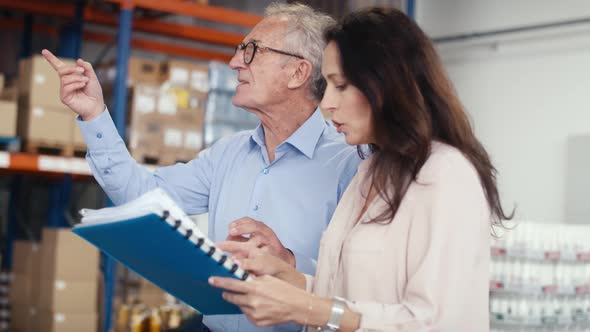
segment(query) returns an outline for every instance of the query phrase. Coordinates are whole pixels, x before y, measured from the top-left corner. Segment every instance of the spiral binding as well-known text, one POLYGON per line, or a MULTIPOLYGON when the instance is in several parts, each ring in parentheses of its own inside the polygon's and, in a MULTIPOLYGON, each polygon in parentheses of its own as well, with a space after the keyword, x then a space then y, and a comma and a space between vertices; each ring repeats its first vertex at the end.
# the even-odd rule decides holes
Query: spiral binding
MULTIPOLYGON (((182 220, 178 219, 174 221, 174 225, 171 225, 172 230, 178 231, 182 224, 182 220)), ((217 248, 211 245, 209 249, 206 253, 207 256, 211 257, 216 253, 217 248)), ((168 210, 164 210, 161 217, 162 221, 167 222, 167 220, 170 216, 170 212, 168 210)), ((198 237, 195 246, 200 249, 205 242, 205 239, 201 237, 198 237)), ((182 236, 187 240, 190 239, 193 234, 194 233, 192 229, 187 229, 186 233, 182 236)), ((238 271, 239 267, 235 262, 230 269, 228 273, 234 274, 238 271)), ((228 258, 228 256, 224 254, 217 262, 220 265, 224 265, 228 258)), ((238 278, 242 280, 247 280, 250 274, 244 270, 242 276, 238 278)))

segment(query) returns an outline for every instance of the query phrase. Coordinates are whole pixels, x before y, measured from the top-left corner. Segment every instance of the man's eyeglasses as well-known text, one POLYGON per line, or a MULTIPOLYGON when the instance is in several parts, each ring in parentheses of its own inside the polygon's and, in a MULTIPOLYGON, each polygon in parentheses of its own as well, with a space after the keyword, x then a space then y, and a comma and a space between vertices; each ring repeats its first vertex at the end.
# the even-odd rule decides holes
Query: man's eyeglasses
POLYGON ((260 45, 252 41, 247 43, 243 43, 237 46, 235 51, 236 53, 241 50, 243 50, 243 59, 245 64, 249 65, 253 60, 257 50, 259 49, 263 50, 267 50, 281 54, 295 57, 301 59, 305 59, 302 56, 284 51, 279 50, 272 48, 260 45))

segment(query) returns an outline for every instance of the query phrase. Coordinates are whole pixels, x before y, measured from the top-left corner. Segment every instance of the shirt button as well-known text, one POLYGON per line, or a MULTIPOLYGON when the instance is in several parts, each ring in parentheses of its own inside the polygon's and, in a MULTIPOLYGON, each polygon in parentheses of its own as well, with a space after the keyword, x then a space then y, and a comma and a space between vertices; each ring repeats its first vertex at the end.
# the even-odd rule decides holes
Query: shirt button
POLYGON ((269 169, 265 168, 263 171, 264 174, 268 174, 269 173, 269 169))
POLYGON ((103 173, 106 174, 110 174, 111 172, 110 168, 106 168, 108 169, 105 169, 103 173))
POLYGON ((102 134, 100 131, 99 133, 97 133, 96 137, 100 139, 101 139, 103 135, 102 134))
POLYGON ((254 211, 257 211, 259 208, 258 204, 257 206, 256 204, 253 208, 254 211))

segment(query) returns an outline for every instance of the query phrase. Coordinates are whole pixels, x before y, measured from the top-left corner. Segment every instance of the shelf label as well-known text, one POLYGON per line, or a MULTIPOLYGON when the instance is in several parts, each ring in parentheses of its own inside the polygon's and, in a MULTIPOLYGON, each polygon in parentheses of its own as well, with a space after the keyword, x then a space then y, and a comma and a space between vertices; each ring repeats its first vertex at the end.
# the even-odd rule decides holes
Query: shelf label
POLYGON ((6 152, 0 152, 0 167, 7 168, 10 166, 10 154, 6 152))

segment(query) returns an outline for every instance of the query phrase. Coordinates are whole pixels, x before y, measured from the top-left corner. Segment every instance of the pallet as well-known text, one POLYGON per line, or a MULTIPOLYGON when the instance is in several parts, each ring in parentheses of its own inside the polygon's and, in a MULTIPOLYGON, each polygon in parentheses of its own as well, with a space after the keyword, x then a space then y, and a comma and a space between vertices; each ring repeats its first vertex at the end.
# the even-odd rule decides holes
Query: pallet
POLYGON ((52 142, 30 141, 25 141, 23 144, 23 151, 28 153, 37 154, 60 156, 67 157, 84 157, 86 153, 86 147, 80 146, 76 146, 69 144, 58 143, 52 142))
POLYGON ((20 139, 17 137, 0 137, 0 151, 12 152, 15 153, 20 151, 20 139))

